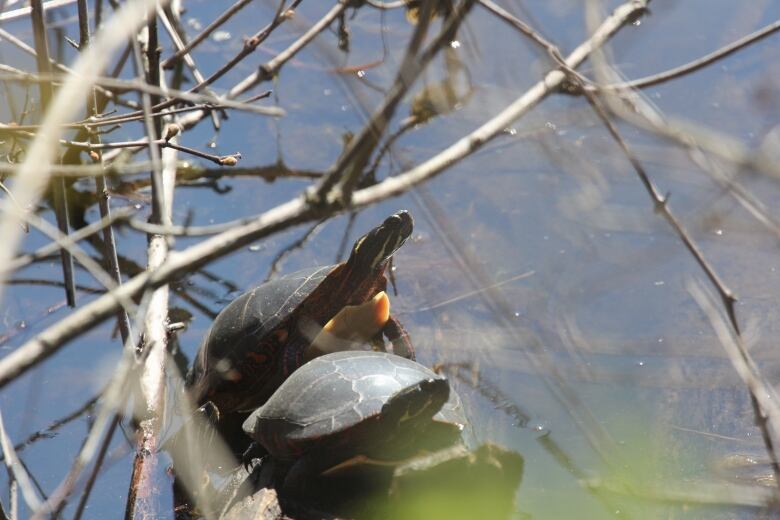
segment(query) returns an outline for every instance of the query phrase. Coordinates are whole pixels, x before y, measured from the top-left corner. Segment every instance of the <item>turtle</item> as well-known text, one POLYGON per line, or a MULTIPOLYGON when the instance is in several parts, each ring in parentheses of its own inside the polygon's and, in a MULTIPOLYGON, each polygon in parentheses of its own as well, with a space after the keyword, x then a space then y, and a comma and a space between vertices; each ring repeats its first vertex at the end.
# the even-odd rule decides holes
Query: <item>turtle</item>
POLYGON ((417 362, 387 352, 349 351, 332 353, 316 358, 302 366, 287 379, 264 405, 252 413, 243 424, 243 431, 263 447, 272 458, 288 468, 282 489, 298 491, 307 477, 361 465, 380 465, 391 466, 419 454, 421 450, 434 451, 458 443, 467 421, 459 395, 450 389, 448 381, 417 362))
MULTIPOLYGON (((190 397, 198 407, 211 402, 216 408, 219 416, 237 413, 249 413, 264 403, 290 374, 308 359, 313 336, 344 307, 362 304, 387 288, 385 272, 389 260, 411 235, 413 228, 413 219, 407 211, 402 210, 393 214, 356 241, 346 262, 337 265, 321 266, 299 271, 262 284, 239 296, 219 313, 204 338, 188 378, 190 397)), ((391 341, 392 351, 414 360, 414 351, 405 328, 391 315, 380 332, 391 341)))

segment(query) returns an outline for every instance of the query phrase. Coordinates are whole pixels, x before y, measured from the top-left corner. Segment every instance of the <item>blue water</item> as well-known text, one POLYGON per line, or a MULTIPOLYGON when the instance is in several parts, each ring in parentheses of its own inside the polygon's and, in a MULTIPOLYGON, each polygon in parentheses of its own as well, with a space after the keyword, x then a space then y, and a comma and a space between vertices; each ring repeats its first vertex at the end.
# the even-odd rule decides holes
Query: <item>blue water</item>
MULTIPOLYGON (((634 481, 659 484, 716 479, 711 462, 746 447, 761 448, 747 396, 706 318, 687 291, 690 282, 707 280, 666 222, 656 214, 634 171, 582 99, 554 95, 512 126, 514 135, 505 134, 416 191, 361 210, 346 238, 348 244, 393 211, 406 207, 416 218, 415 236, 396 256, 394 310, 409 330, 423 362, 465 362, 527 414, 529 423, 520 425, 463 381, 456 384, 471 412, 477 439, 497 442, 525 456, 525 476, 518 495, 518 512, 538 518, 676 516, 698 517, 704 511, 605 494, 602 501, 578 484, 581 476, 611 478, 615 472, 595 454, 578 425, 544 385, 552 376, 527 365, 523 353, 531 348, 498 322, 467 275, 459 260, 470 256, 495 284, 529 272, 528 276, 499 285, 501 294, 514 310, 518 328, 537 337, 556 370, 615 442, 614 458, 634 481), (454 256, 431 218, 431 200, 467 249, 454 256), (552 456, 542 438, 565 450, 581 473, 579 478, 552 456)), ((336 68, 383 62, 365 69, 365 80, 387 88, 400 61, 410 28, 400 10, 380 14, 365 8, 349 21, 353 50, 348 57, 335 50, 336 34, 327 32, 286 66, 276 81, 263 85, 288 115, 278 120, 233 112, 217 134, 206 119, 181 142, 214 153, 242 153, 241 167, 268 166, 281 160, 292 169, 324 171, 338 158, 346 132, 357 132, 383 94, 336 68)), ((623 124, 618 125, 675 211, 723 280, 740 298, 737 311, 752 352, 769 380, 778 375, 776 348, 777 240, 675 145, 623 124)), ((391 164, 379 169, 382 177, 432 156, 498 112, 537 81, 548 65, 543 53, 477 6, 459 37, 458 55, 471 76, 473 92, 459 110, 399 138, 391 164)), ((664 113, 685 118, 758 146, 777 121, 777 36, 772 36, 703 70, 643 92, 664 113)), ((688 62, 778 18, 780 4, 699 1, 655 1, 639 25, 625 27, 610 43, 610 57, 627 78, 641 77, 688 62)), ((9 436, 18 442, 99 392, 117 362, 120 345, 105 322, 2 390, 0 404, 9 436)), ((204 187, 180 187, 176 192, 174 219, 180 223, 190 214, 193 224, 218 223, 263 212, 302 192, 309 181, 226 176, 219 180, 224 196, 204 187)), ((192 298, 216 313, 237 291, 266 279, 273 257, 309 229, 301 225, 242 249, 207 266, 217 282, 195 272, 182 281, 192 298)), ((0 346, 7 353, 68 313, 62 289, 24 284, 8 286, 0 316, 0 335, 26 326, 0 346)), ((23 461, 48 493, 60 483, 90 424, 84 416, 22 452, 23 461)), ((581 1, 507 4, 567 53, 586 36, 581 1)), ((127 490, 134 447, 118 434, 111 448, 119 456, 96 483, 85 518, 119 518, 127 490)), ((270 18, 273 6, 253 2, 225 28, 231 38, 201 45, 194 57, 204 71, 213 71, 270 18)), ((331 5, 324 2, 304 2, 295 19, 216 85, 222 92, 288 45, 331 5)), ((336 261, 349 218, 341 215, 325 223, 307 244, 284 259, 281 272, 336 261)), ((184 308, 194 316, 178 340, 191 358, 211 319, 173 291, 170 306, 184 308)), ((745 172, 739 181, 773 211, 780 194, 776 181, 745 172)), ((145 237, 124 230, 117 235, 121 254, 143 266, 145 237)), ((206 23, 224 8, 223 2, 188 2, 185 19, 206 23)), ((16 277, 60 280, 57 260, 27 268, 16 277)), ((3 42, 2 51, 9 64, 32 70, 33 64, 3 42)), ((168 511, 168 480, 160 464, 161 511, 168 511)), ((31 42, 27 22, 18 21, 4 28, 31 42)), ((22 248, 29 252, 47 241, 31 231, 22 248)), ((443 78, 440 60, 425 78, 430 84, 443 78)), ((139 135, 140 127, 128 125, 110 139, 139 135)), ((730 517, 733 509, 706 510, 709 517, 730 517)), ((78 35, 73 19, 63 16, 67 35, 78 35)), ((77 283, 97 285, 79 269, 77 283)), ((174 245, 180 250, 198 241, 182 238, 174 245)), ((409 100, 399 108, 398 119, 409 114, 409 100)), ((114 196, 115 206, 138 203, 114 196)), ((93 297, 80 293, 82 305, 93 297)))

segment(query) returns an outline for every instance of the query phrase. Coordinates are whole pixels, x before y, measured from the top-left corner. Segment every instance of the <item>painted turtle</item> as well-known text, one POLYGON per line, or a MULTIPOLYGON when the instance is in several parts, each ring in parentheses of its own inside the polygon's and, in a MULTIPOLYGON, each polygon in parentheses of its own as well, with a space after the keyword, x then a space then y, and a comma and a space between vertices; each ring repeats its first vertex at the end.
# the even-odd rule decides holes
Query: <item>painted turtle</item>
MULTIPOLYGON (((221 311, 205 336, 188 379, 192 399, 199 406, 209 402, 213 403, 221 415, 237 412, 250 412, 264 403, 290 374, 303 364, 314 335, 344 307, 365 303, 386 289, 385 268, 390 258, 412 233, 414 221, 407 211, 399 211, 356 241, 348 260, 341 264, 303 270, 263 284, 241 295, 221 311)), ((394 352, 413 359, 414 351, 402 326, 391 315, 381 331, 392 343, 394 352)))
POLYGON ((451 392, 447 380, 418 363, 392 354, 379 352, 338 352, 319 357, 304 365, 292 374, 264 405, 251 414, 242 426, 246 433, 264 447, 275 460, 291 465, 285 481, 285 488, 296 487, 306 475, 317 475, 357 464, 372 464, 392 465, 417 454, 422 450, 433 450, 452 445, 458 441, 467 422, 460 399, 455 392, 451 392))

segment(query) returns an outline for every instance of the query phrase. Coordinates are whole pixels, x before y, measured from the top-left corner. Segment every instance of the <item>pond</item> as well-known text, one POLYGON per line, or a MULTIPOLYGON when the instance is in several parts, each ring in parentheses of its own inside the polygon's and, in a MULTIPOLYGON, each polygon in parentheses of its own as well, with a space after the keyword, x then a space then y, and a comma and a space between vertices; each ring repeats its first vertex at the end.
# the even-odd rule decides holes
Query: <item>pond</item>
MULTIPOLYGON (((636 122, 641 111, 627 101, 610 112, 605 95, 595 98, 632 154, 626 155, 585 96, 552 92, 472 152, 447 163, 440 173, 392 198, 290 226, 232 247, 233 251, 174 277, 170 295, 170 321, 187 325, 175 334, 182 353, 190 361, 217 312, 247 288, 284 273, 345 260, 353 241, 397 210, 407 209, 416 221, 411 239, 393 256, 391 310, 409 332, 421 364, 440 367, 465 403, 476 443, 493 442, 521 454, 525 462, 514 518, 617 517, 730 518, 772 513, 762 507, 778 490, 746 382, 735 367, 741 356, 730 351, 736 339, 747 348, 759 378, 754 388, 771 399, 780 370, 774 331, 780 281, 776 208, 780 199, 777 180, 778 98, 777 35, 771 34, 707 66, 624 96, 688 133, 679 139, 636 122), (723 288, 734 294, 735 329, 716 287, 667 216, 672 214, 723 288), (667 205, 654 202, 629 158, 634 158, 667 205)), ((219 129, 208 116, 184 131, 178 143, 218 157, 241 153, 237 166, 221 166, 181 151, 171 222, 203 227, 259 215, 296 198, 338 164, 345 148, 358 139, 372 112, 388 98, 416 26, 406 8, 382 9, 366 5, 347 8, 341 32, 336 20, 267 80, 238 98, 273 91, 254 105, 282 109, 281 118, 228 109, 216 111, 219 129)), ((358 189, 404 174, 446 150, 515 103, 557 66, 548 51, 477 2, 456 32, 410 85, 363 170, 372 172, 358 189)), ((111 318, 79 334, 49 358, 3 384, 0 402, 6 432, 14 444, 44 432, 18 454, 47 497, 63 481, 95 418, 94 406, 53 430, 46 429, 100 395, 115 372, 123 343, 111 318)), ((592 81, 643 78, 696 60, 780 19, 780 3, 657 0, 641 15, 619 27, 597 57, 576 69, 592 81)), ((5 357, 75 311, 66 305, 60 256, 52 254, 3 276, 0 354, 5 357)), ((501 2, 502 6, 568 55, 622 2, 501 2)), ((133 425, 127 419, 114 437, 82 517, 117 518, 123 515, 136 445, 133 425)), ((256 49, 212 84, 213 94, 220 96, 273 60, 332 9, 336 2, 303 2, 256 49)), ((276 2, 251 2, 193 50, 192 57, 206 77, 233 58, 275 16, 276 2)), ((145 221, 153 206, 147 165, 143 172, 109 177, 111 209, 132 208, 145 221)), ((41 115, 37 85, 18 83, 4 70, 6 85, 0 116, 5 124, 37 123, 41 115)), ((79 53, 63 39, 79 40, 75 2, 47 11, 49 47, 56 60, 71 64, 79 53)), ((126 226, 115 226, 119 262, 125 281, 147 269, 147 235, 126 226)), ((83 176, 68 184, 72 226, 100 220, 93 178, 83 176)), ((190 39, 228 8, 228 2, 187 1, 180 27, 190 39)), ((33 73, 35 60, 0 34, 0 62, 33 73)), ((154 469, 159 515, 171 514, 170 480, 163 455, 154 469)), ((77 262, 77 309, 97 299, 103 287, 77 262)), ((23 162, 30 137, 2 134, 8 162, 23 162)), ((101 136, 106 143, 140 139, 146 133, 140 120, 101 136)), ((6 20, 0 28, 33 46, 29 15, 6 20)), ((15 255, 32 252, 51 241, 36 229, 24 234, 15 255)), ((199 236, 176 236, 170 247, 181 252, 205 240, 199 236)), ((83 475, 62 514, 72 518, 85 480, 83 475)), ((51 198, 44 198, 36 214, 54 224, 51 198)), ((144 163, 150 159, 143 149, 117 160, 144 163)), ((162 59, 174 48, 161 23, 162 59)), ((8 508, 8 474, 2 474, 0 502, 8 508)), ((440 32, 443 17, 432 20, 426 45, 440 32)), ((10 174, 3 182, 13 192, 24 180, 10 174)), ((193 72, 184 68, 182 90, 193 86, 193 72)), ((94 239, 83 248, 102 263, 94 239)), ((129 63, 119 77, 136 77, 129 63)), ((20 517, 31 514, 20 498, 20 517)))

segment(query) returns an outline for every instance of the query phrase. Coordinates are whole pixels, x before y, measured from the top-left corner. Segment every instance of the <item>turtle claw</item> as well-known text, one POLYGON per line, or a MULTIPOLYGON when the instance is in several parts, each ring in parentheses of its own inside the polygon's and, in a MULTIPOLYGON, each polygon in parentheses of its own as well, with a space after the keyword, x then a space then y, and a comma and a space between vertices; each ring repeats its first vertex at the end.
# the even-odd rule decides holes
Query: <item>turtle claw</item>
POLYGON ((390 316, 382 331, 383 335, 389 339, 392 346, 392 353, 413 361, 416 359, 415 351, 408 333, 398 320, 392 316, 390 316))
POLYGON ((215 404, 211 401, 206 402, 194 412, 201 415, 209 424, 215 424, 219 422, 220 418, 220 414, 219 410, 215 404))
POLYGON ((255 459, 263 458, 262 457, 267 454, 267 453, 260 443, 253 441, 247 448, 243 453, 241 457, 241 462, 244 468, 247 472, 251 472, 253 463, 255 459))

